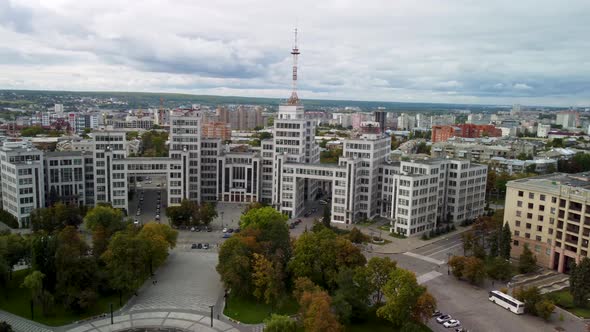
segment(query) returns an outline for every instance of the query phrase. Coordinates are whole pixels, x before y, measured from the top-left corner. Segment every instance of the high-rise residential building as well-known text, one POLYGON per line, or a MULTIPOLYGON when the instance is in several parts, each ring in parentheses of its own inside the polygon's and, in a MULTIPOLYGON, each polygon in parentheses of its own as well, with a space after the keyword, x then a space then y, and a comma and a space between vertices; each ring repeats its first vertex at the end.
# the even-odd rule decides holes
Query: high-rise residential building
POLYGON ((0 149, 0 179, 2 187, 2 208, 15 217, 21 227, 26 227, 30 226, 31 216, 31 212, 35 209, 44 207, 44 200, 43 189, 44 185, 43 162, 43 152, 33 148, 29 144, 22 142, 5 142, 0 149))
POLYGON ((580 126, 580 116, 578 112, 576 111, 569 110, 567 111, 562 111, 557 113, 556 120, 556 125, 560 125, 564 128, 576 128, 580 126))
POLYGON ((229 124, 225 122, 210 122, 208 123, 204 123, 202 127, 202 132, 203 138, 218 138, 224 141, 231 140, 231 128, 229 124))
POLYGON ((378 123, 379 123, 379 127, 382 132, 384 132, 386 128, 386 119, 387 113, 384 111, 375 111, 374 114, 374 121, 378 123))
MULTIPOLYGON (((226 123, 230 123, 232 130, 251 130, 257 127, 263 127, 264 125, 262 114, 262 108, 259 106, 254 107, 248 106, 239 106, 236 111, 230 112, 223 108, 219 109, 217 114, 222 118, 226 118, 229 117, 229 121, 226 123)), ((222 121, 221 119, 218 121, 222 121)))
POLYGON ((588 257, 590 234, 590 173, 567 174, 557 173, 549 175, 534 177, 511 181, 507 183, 506 203, 503 222, 508 224, 512 232, 512 257, 519 257, 526 244, 537 258, 537 264, 546 268, 568 273, 574 262, 578 263, 583 257, 588 257))
POLYGON ((58 114, 62 114, 64 111, 64 109, 63 104, 54 104, 54 112, 58 114))
POLYGON ((416 121, 415 117, 410 115, 406 113, 402 113, 398 118, 397 123, 397 129, 400 130, 411 130, 415 128, 416 126, 416 121))

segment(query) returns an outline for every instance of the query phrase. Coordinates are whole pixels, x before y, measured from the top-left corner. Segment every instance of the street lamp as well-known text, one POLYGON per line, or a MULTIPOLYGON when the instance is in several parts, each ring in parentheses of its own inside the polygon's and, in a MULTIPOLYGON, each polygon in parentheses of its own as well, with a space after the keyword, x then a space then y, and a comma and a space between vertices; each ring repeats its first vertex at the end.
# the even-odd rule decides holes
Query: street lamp
POLYGON ((450 269, 449 262, 452 254, 449 252, 447 252, 448 259, 447 260, 447 272, 449 276, 450 274, 450 269))
POLYGON ((213 311, 214 305, 209 305, 211 311, 210 312, 210 326, 213 327, 213 311))

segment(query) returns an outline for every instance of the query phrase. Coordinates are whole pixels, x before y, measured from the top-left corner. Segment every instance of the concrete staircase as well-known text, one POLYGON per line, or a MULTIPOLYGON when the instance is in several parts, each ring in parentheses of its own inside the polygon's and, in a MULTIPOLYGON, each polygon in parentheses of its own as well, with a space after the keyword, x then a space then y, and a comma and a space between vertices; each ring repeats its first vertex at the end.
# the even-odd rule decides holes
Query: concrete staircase
POLYGON ((524 275, 516 276, 510 284, 510 288, 527 287, 531 287, 535 286, 539 288, 540 292, 543 294, 563 289, 569 287, 569 276, 555 271, 549 271, 545 270, 533 275, 524 275))

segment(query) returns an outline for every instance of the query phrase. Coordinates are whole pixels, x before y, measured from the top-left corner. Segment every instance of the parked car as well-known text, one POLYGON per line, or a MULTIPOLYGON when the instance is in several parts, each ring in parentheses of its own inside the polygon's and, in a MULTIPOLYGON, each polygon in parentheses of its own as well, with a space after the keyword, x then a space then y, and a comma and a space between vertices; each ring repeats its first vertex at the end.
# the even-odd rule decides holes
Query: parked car
POLYGON ((294 224, 296 223, 291 223, 290 225, 289 223, 289 228, 292 229, 294 229, 296 225, 294 224))
POLYGON ((303 221, 300 219, 299 219, 295 220, 296 225, 297 224, 299 224, 303 221))
POLYGON ((319 203, 321 205, 327 205, 328 203, 328 202, 324 200, 320 200, 319 203))
POLYGON ((224 233, 223 236, 223 238, 228 238, 232 236, 228 233, 224 233))
POLYGON ((317 212, 317 210, 318 209, 314 208, 310 211, 313 213, 317 212))
POLYGON ((197 245, 197 249, 202 249, 202 247, 203 247, 201 243, 198 243, 197 245))
POLYGON ((160 220, 160 216, 158 213, 155 217, 156 220, 160 220))
POLYGON ((204 243, 203 245, 203 249, 209 249, 209 244, 208 243, 204 243))
POLYGON ((452 319, 451 315, 443 314, 436 318, 436 321, 441 324, 447 321, 452 319))
POLYGON ((191 227, 190 231, 193 232, 195 232, 195 227, 191 227))
POLYGON ((432 315, 432 317, 438 317, 442 315, 442 314, 439 310, 435 310, 432 315))
POLYGON ((212 228, 208 226, 207 226, 206 230, 208 231, 206 232, 212 232, 212 228))
POLYGON ((228 229, 227 228, 223 228, 222 232, 225 233, 227 233, 228 229))
POLYGON ((227 230, 228 233, 233 233, 234 231, 234 229, 232 228, 230 228, 228 229, 227 230))
POLYGON ((461 325, 460 321, 458 320, 451 319, 443 323, 443 326, 447 328, 456 327, 461 325))
POLYGON ((197 232, 201 232, 201 228, 200 227, 196 227, 195 230, 197 232))
POLYGON ((456 327, 455 332, 468 332, 465 328, 461 327, 457 328, 456 327))
POLYGON ((191 245, 191 249, 197 249, 197 245, 198 244, 194 243, 191 245))

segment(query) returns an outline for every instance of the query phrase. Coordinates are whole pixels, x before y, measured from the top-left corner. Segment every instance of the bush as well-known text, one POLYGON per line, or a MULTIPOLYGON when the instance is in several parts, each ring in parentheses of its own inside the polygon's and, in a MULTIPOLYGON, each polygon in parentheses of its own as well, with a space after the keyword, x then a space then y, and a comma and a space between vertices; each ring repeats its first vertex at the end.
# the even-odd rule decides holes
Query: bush
POLYGON ((426 233, 423 233, 421 237, 422 240, 428 240, 429 239, 426 233))

